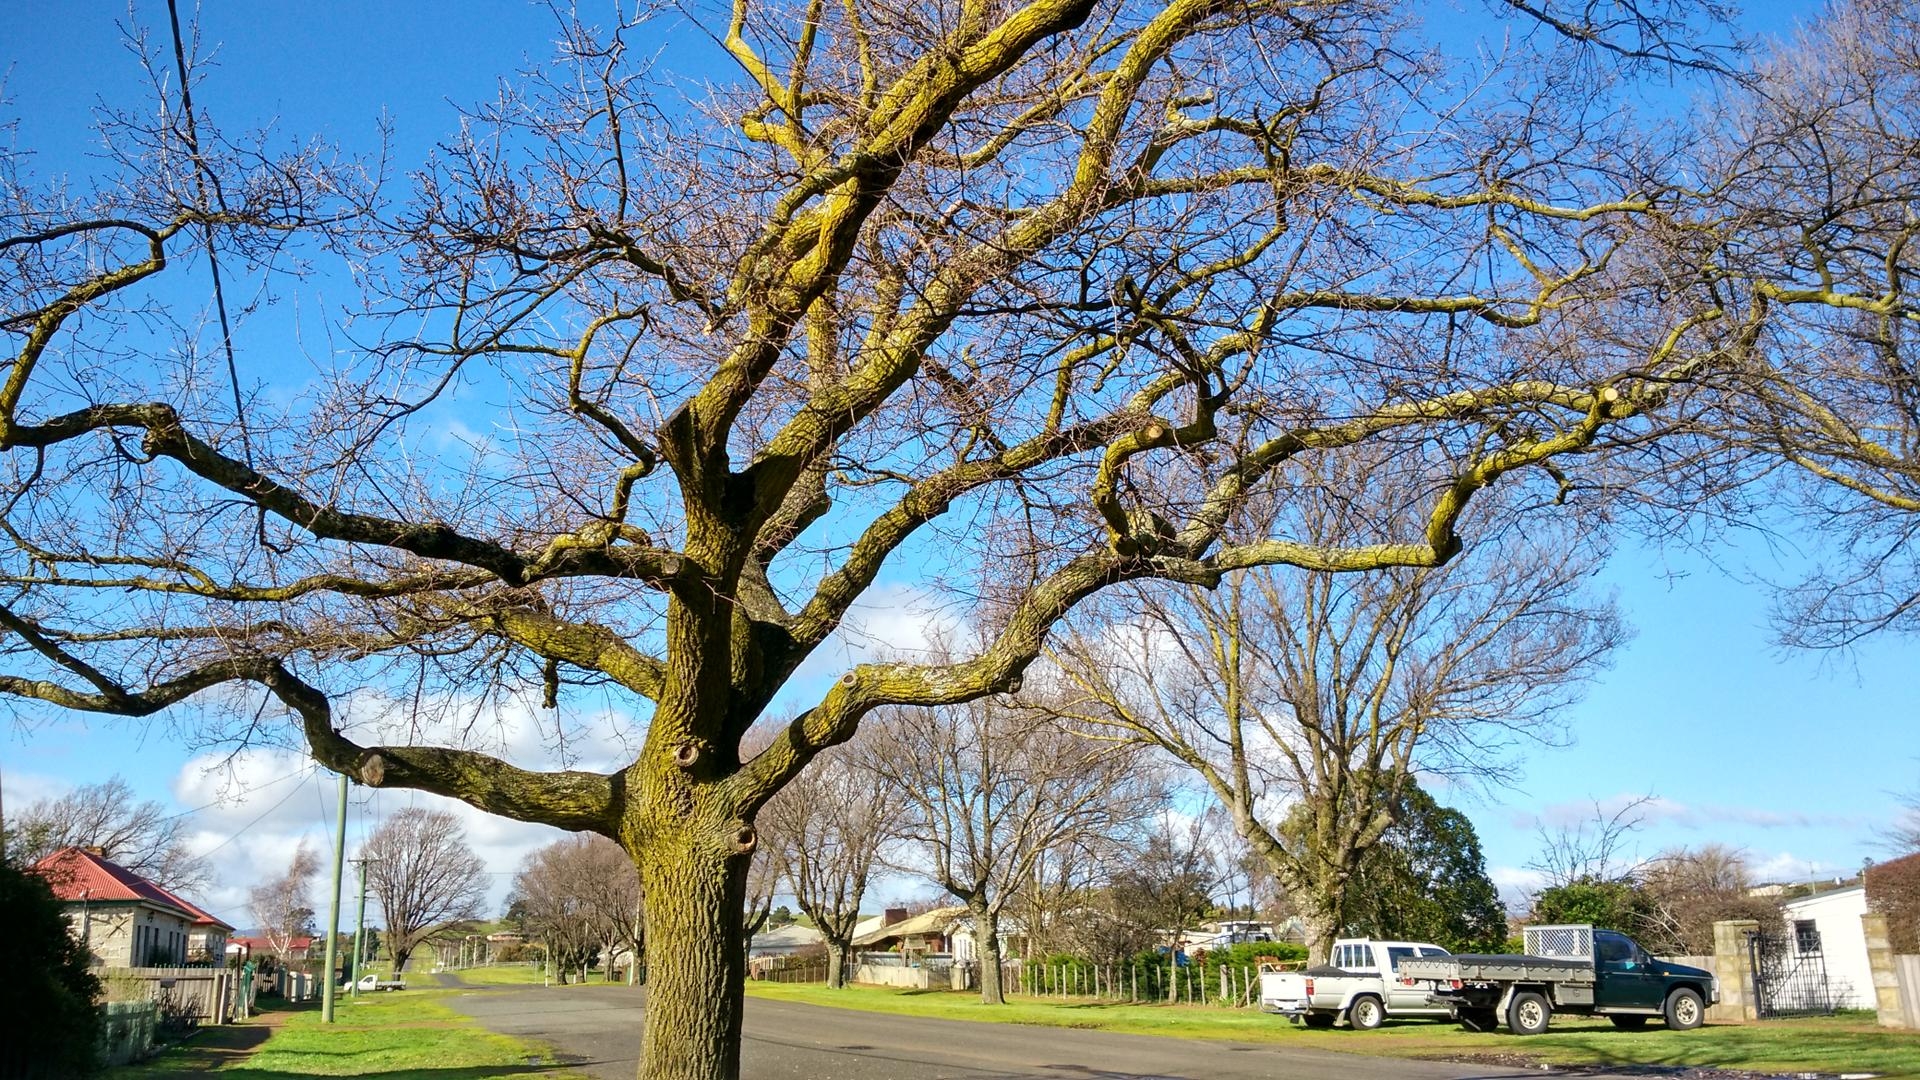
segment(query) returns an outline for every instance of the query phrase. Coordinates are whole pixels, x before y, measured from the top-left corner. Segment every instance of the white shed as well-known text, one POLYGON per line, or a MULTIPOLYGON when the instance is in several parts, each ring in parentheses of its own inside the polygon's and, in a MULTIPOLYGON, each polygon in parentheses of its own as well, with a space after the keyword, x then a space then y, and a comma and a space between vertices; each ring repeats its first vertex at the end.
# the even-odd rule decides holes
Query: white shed
POLYGON ((1823 956, 1834 1007, 1845 1009, 1870 1009, 1875 1007, 1873 984, 1861 917, 1867 912, 1864 886, 1856 884, 1786 901, 1782 906, 1790 948, 1797 957, 1818 953, 1823 956))

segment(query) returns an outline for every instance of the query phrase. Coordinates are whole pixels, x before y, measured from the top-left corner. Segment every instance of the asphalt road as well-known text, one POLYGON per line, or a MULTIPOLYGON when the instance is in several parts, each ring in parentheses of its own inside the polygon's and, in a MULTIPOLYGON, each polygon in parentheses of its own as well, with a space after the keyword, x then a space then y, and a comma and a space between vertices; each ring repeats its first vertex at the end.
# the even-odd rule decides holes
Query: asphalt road
MULTIPOLYGON (((924 1019, 748 998, 741 1072, 749 1080, 1272 1080, 1295 1077, 1316 1080, 1422 1080, 1538 1076, 1538 1072, 1370 1057, 1312 1050, 1038 1027, 924 1019)), ((642 991, 621 986, 564 988, 480 989, 445 1000, 495 1032, 540 1040, 553 1046, 579 1070, 605 1080, 633 1080, 640 1048, 642 991)))

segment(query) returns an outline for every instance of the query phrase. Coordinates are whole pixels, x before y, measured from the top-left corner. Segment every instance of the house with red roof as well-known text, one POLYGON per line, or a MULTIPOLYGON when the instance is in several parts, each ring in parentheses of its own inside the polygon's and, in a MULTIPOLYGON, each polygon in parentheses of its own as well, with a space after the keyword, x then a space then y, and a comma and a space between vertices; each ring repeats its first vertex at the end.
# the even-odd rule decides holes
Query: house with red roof
POLYGON ((247 960, 257 956, 273 956, 284 962, 295 962, 307 960, 317 939, 307 935, 295 935, 288 939, 287 947, 283 950, 276 948, 270 937, 264 935, 232 936, 226 947, 226 954, 229 959, 247 960))
POLYGON ((92 952, 95 966, 114 967, 169 966, 195 962, 221 962, 233 927, 168 890, 104 857, 99 850, 67 847, 38 861, 31 871, 47 880, 65 908, 72 934, 92 952))

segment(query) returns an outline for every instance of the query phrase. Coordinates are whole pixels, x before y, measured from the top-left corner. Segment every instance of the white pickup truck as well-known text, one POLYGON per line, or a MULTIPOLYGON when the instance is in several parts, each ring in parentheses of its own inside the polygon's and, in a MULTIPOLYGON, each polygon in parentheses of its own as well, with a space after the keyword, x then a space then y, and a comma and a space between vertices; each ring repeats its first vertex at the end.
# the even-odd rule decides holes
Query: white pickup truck
POLYGON ((1446 957, 1449 951, 1431 943, 1342 939, 1334 942, 1330 964, 1301 971, 1263 970, 1260 977, 1261 1008, 1314 1028, 1330 1027, 1343 1018, 1353 1030, 1373 1030, 1390 1018, 1450 1018, 1450 1007, 1432 1002, 1426 985, 1399 978, 1397 969, 1401 961, 1423 957, 1446 957))
POLYGON ((400 979, 383 980, 372 974, 361 975, 359 980, 349 988, 363 992, 370 992, 404 990, 406 986, 405 982, 400 979))

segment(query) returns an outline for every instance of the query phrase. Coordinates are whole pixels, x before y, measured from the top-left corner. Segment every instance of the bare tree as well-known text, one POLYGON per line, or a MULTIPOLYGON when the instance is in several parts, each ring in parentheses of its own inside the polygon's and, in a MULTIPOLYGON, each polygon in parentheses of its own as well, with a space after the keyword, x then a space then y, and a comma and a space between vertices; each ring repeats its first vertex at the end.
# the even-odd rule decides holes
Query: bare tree
POLYGON ((1166 948, 1170 954, 1180 948, 1182 936, 1213 909, 1213 893, 1219 881, 1208 818, 1205 814, 1178 820, 1163 812, 1135 849, 1131 860, 1114 875, 1109 887, 1114 917, 1124 924, 1131 924, 1146 941, 1166 948))
POLYGON ((211 739, 248 740, 289 719, 317 760, 366 784, 432 790, 497 814, 615 838, 640 868, 652 965, 641 1072, 656 1080, 713 1080, 738 1075, 744 890, 757 813, 776 792, 877 708, 961 705, 1013 689, 1063 616, 1103 588, 1151 579, 1208 587, 1238 569, 1286 564, 1324 573, 1441 566, 1480 528, 1472 505, 1489 486, 1556 489, 1604 449, 1647 446, 1677 379, 1716 357, 1739 319, 1678 312, 1623 245, 1625 220, 1665 213, 1667 148, 1606 107, 1608 63, 1665 57, 1682 4, 1633 4, 1635 42, 1604 51, 1616 21, 1556 17, 1557 0, 1498 8, 1544 28, 1465 77, 1410 39, 1414 5, 1329 0, 1307 9, 1257 0, 1038 0, 938 8, 884 1, 660 9, 709 25, 738 70, 687 78, 640 41, 653 27, 560 20, 559 57, 474 114, 391 202, 373 183, 384 162, 219 132, 187 96, 200 82, 190 51, 141 48, 163 101, 104 110, 96 175, 35 179, 26 147, 0 146, 0 330, 10 342, 0 392, 4 693, 92 713, 145 717, 198 696, 211 739), (755 755, 740 740, 806 660, 819 656, 892 565, 927 561, 993 632, 972 655, 934 662, 856 662, 755 755), (1251 494, 1292 489, 1298 464, 1387 443, 1423 466, 1428 499, 1381 520, 1364 543, 1307 531, 1229 538, 1226 526, 1251 494), (211 278, 255 290, 290 264, 352 276, 370 295, 297 384, 269 363, 291 344, 215 321, 174 280, 204 264, 211 278), (531 771, 504 760, 473 706, 534 691, 552 705, 559 744, 611 696, 648 703, 639 751, 601 770, 531 771), (363 711, 384 692, 396 703, 379 722, 350 723, 341 701, 353 691, 363 711), (488 432, 470 452, 418 452, 448 430, 488 432))
POLYGON ((1645 862, 1633 845, 1635 834, 1645 821, 1645 808, 1654 801, 1653 795, 1634 797, 1611 807, 1595 800, 1591 814, 1578 820, 1553 824, 1542 820, 1536 826, 1540 849, 1526 867, 1540 877, 1542 889, 1584 882, 1634 881, 1645 862))
POLYGON ((607 958, 605 977, 611 982, 615 974, 613 959, 619 949, 626 949, 636 968, 643 958, 644 937, 643 904, 638 875, 631 861, 617 844, 602 836, 587 836, 587 846, 576 856, 580 864, 569 877, 575 882, 574 890, 583 903, 607 958))
POLYGON ((763 808, 759 819, 779 841, 781 878, 791 886, 795 900, 824 938, 828 959, 828 986, 843 989, 850 974, 847 964, 868 881, 879 860, 880 849, 897 822, 901 801, 873 770, 861 767, 852 756, 860 751, 857 745, 836 749, 790 783, 763 808))
POLYGON ((185 842, 187 820, 152 800, 139 800, 124 779, 116 775, 98 784, 83 785, 61 796, 35 800, 8 824, 8 854, 27 866, 65 847, 97 848, 102 856, 170 890, 187 893, 207 883, 210 870, 205 860, 192 855, 185 842))
POLYGON ((1920 12, 1898 0, 1843 0, 1825 7, 1763 62, 1745 93, 1731 95, 1702 124, 1700 175, 1713 178, 1717 196, 1683 227, 1663 230, 1675 247, 1676 288, 1688 290, 1698 311, 1746 309, 1751 330, 1720 364, 1700 373, 1702 409, 1696 431, 1712 467, 1686 473, 1712 491, 1741 483, 1749 518, 1795 518, 1819 536, 1810 573, 1781 591, 1778 613, 1782 639, 1791 646, 1845 647, 1876 631, 1920 631, 1920 400, 1915 331, 1920 315, 1909 283, 1920 269, 1913 209, 1920 196, 1911 118, 1920 107, 1920 61, 1911 44, 1920 31, 1920 12))
POLYGON ((249 891, 248 910, 276 956, 283 965, 289 962, 294 939, 314 936, 314 909, 311 903, 309 889, 312 877, 319 869, 319 859, 301 839, 285 874, 256 885, 249 891))
POLYGON ((368 860, 367 881, 384 914, 388 947, 396 973, 403 970, 417 945, 449 925, 478 918, 488 883, 486 867, 467 842, 465 830, 453 813, 408 806, 388 817, 368 839, 360 855, 368 860))
POLYGON ((1005 1003, 1001 977, 1001 916, 1049 854, 1095 838, 1132 832, 1143 814, 1164 797, 1138 755, 1125 746, 1080 737, 1007 699, 982 699, 951 707, 889 710, 864 746, 865 765, 883 779, 902 811, 895 834, 903 843, 902 867, 918 872, 968 906, 983 1002, 1005 1003))
POLYGON ((543 943, 551 974, 564 984, 572 974, 583 983, 596 951, 606 941, 606 931, 601 922, 602 914, 590 901, 594 876, 605 869, 604 863, 593 858, 594 837, 582 835, 563 839, 529 853, 513 883, 513 899, 523 913, 529 931, 543 943))
MULTIPOLYGON (((1573 537, 1538 531, 1439 568, 1387 571, 1361 576, 1279 570, 1247 570, 1213 590, 1145 585, 1117 590, 1063 639, 1054 657, 1076 696, 1059 696, 1063 718, 1162 751, 1201 780, 1230 812, 1236 829, 1270 866, 1299 908, 1313 961, 1323 962, 1346 917, 1348 890, 1364 856, 1389 828, 1404 782, 1414 769, 1484 779, 1504 776, 1514 740, 1551 735, 1550 720, 1600 668, 1623 632, 1610 604, 1588 595, 1587 583, 1598 563, 1573 537)), ((1336 471, 1316 490, 1254 523, 1263 532, 1287 522, 1320 535, 1358 537, 1398 514, 1413 493, 1388 462, 1375 462, 1365 477, 1336 471)))
POLYGON ((1879 830, 1879 842, 1887 851, 1896 856, 1920 853, 1920 787, 1897 796, 1900 809, 1891 822, 1879 830))
POLYGON ((1751 876, 1746 853, 1721 844, 1710 843, 1694 849, 1678 848, 1661 852, 1639 869, 1639 884, 1656 906, 1649 937, 1640 943, 1653 951, 1673 955, 1704 955, 1714 952, 1714 922, 1733 919, 1753 919, 1769 932, 1778 932, 1784 923, 1776 898, 1750 896, 1751 876))

